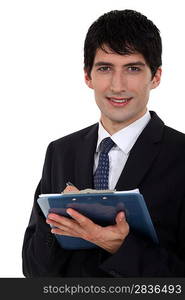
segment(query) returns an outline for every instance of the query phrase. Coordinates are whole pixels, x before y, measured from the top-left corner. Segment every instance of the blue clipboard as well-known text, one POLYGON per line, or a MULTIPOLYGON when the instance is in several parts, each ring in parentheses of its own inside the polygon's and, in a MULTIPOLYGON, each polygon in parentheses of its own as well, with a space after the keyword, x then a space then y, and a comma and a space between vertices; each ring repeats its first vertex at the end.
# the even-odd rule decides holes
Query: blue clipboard
MULTIPOLYGON (((126 218, 130 228, 146 237, 155 243, 158 243, 158 238, 142 194, 135 192, 113 192, 109 193, 95 193, 79 194, 81 193, 73 194, 41 194, 37 201, 46 218, 50 212, 71 218, 66 212, 66 208, 72 208, 76 210, 80 213, 89 218, 94 222, 102 226, 106 226, 115 224, 115 217, 119 211, 124 211, 126 215, 126 218)), ((82 249, 95 248, 99 246, 80 238, 64 236, 56 234, 57 239, 62 248, 67 249, 82 249)))

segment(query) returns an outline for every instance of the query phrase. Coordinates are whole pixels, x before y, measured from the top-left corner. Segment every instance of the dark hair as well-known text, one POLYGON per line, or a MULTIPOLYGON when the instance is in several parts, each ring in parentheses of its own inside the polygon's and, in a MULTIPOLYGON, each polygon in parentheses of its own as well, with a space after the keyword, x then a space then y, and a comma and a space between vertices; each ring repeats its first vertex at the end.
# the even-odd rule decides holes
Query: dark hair
POLYGON ((157 70, 162 64, 161 53, 162 55, 162 44, 159 30, 154 24, 154 23, 145 16, 138 12, 133 10, 115 10, 104 14, 97 19, 90 27, 87 33, 84 45, 84 68, 87 72, 90 78, 91 71, 93 64, 97 48, 106 51, 104 46, 108 46, 113 52, 123 55, 130 54, 137 52, 143 55, 147 64, 151 68, 152 77, 154 76, 157 70))

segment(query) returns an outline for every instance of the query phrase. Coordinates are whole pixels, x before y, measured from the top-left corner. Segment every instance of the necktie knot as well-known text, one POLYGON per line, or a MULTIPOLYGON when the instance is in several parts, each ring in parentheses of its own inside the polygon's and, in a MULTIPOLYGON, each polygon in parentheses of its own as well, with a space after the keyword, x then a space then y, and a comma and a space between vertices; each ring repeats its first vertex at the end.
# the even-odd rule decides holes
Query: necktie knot
POLYGON ((100 149, 102 153, 106 153, 107 154, 115 144, 110 137, 106 137, 108 138, 103 139, 101 143, 101 147, 100 149))

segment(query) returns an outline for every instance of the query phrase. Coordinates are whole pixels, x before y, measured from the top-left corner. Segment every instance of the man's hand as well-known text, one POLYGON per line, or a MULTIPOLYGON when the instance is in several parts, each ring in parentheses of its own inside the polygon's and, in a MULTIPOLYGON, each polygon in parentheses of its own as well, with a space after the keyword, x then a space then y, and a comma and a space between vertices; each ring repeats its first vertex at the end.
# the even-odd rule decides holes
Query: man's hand
POLYGON ((111 253, 115 253, 119 249, 125 238, 129 232, 129 226, 125 218, 124 212, 119 212, 116 217, 116 224, 110 226, 102 227, 96 224, 89 219, 73 209, 69 208, 66 212, 74 219, 71 219, 51 213, 48 216, 46 222, 51 225, 57 227, 52 229, 51 232, 57 234, 66 236, 79 237, 91 242, 111 253))
MULTIPOLYGON (((103 227, 96 224, 93 221, 71 208, 69 208, 65 211, 73 218, 68 218, 52 213, 49 214, 46 222, 57 228, 52 228, 51 232, 56 234, 75 237, 79 237, 91 242, 111 253, 115 253, 119 249, 129 232, 129 226, 126 221, 124 212, 119 212, 115 218, 116 224, 114 225, 103 227)), ((80 191, 76 187, 72 186, 67 186, 63 192, 73 191, 75 192, 80 191)))

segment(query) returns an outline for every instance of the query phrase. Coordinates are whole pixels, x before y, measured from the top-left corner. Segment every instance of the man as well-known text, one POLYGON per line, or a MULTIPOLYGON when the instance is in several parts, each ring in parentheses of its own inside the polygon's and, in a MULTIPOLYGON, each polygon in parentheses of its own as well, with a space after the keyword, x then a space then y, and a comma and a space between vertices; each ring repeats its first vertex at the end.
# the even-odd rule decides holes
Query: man
POLYGON ((150 91, 159 85, 161 76, 161 55, 162 49, 159 31, 153 23, 140 13, 130 10, 112 11, 102 16, 91 25, 86 37, 84 51, 84 68, 86 84, 94 90, 96 102, 101 112, 100 123, 96 124, 64 137, 50 144, 47 151, 41 180, 37 188, 31 218, 25 234, 23 249, 23 272, 26 277, 50 276, 63 277, 172 277, 185 275, 185 187, 184 183, 185 173, 185 135, 164 125, 163 121, 154 113, 147 110, 150 91), (71 208, 66 211, 73 218, 71 219, 54 214, 49 214, 46 221, 36 201, 39 195, 45 193, 57 193, 65 189, 66 182, 71 181, 78 189, 93 188, 104 188, 105 182, 101 181, 99 169, 101 164, 104 140, 113 142, 109 150, 104 157, 109 168, 107 189, 126 190, 138 188, 143 195, 159 238, 159 244, 154 244, 130 228, 123 211, 118 213, 115 220, 115 225, 103 227, 95 223, 71 208), (94 243, 99 247, 94 249, 82 250, 66 250, 59 246, 54 233, 61 235, 79 237, 94 243), (54 225, 55 229, 51 229, 50 225, 54 225))

